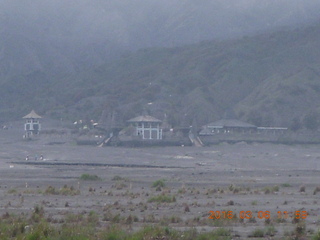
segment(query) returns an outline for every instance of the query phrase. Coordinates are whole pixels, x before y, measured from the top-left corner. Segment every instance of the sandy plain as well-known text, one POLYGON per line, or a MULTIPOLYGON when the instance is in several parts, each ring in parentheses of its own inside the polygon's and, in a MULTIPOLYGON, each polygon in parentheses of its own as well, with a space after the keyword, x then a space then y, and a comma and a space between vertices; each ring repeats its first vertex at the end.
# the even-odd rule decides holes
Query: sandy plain
POLYGON ((200 231, 208 231, 221 227, 231 230, 233 239, 247 239, 255 229, 266 229, 269 225, 274 227, 274 233, 263 237, 271 239, 281 239, 295 229, 295 210, 309 215, 304 219, 299 220, 306 222, 307 235, 311 236, 320 227, 320 193, 317 189, 320 185, 320 149, 318 145, 287 145, 265 144, 221 144, 209 147, 169 147, 131 148, 76 146, 69 137, 44 135, 31 141, 23 140, 21 130, 14 128, 0 131, 0 214, 30 214, 36 205, 43 207, 46 215, 53 224, 58 224, 68 214, 87 214, 92 211, 98 215, 99 228, 118 221, 132 231, 146 224, 159 224, 183 230, 193 227, 200 231), (222 216, 216 220, 208 219, 211 211, 231 211, 235 216, 229 219, 222 216), (77 194, 51 194, 47 192, 49 185, 58 190, 66 186, 75 190, 77 194), (174 202, 151 202, 151 197, 162 195, 176 198, 174 202), (82 174, 96 175, 101 179, 97 181, 79 180, 82 174), (153 183, 161 178, 166 186, 157 189, 152 187, 153 183), (262 212, 269 211, 271 218, 267 221, 264 217, 262 212), (241 211, 250 211, 252 217, 248 219, 241 211), (44 160, 35 160, 34 156, 44 155, 44 160), (279 216, 278 212, 288 211, 288 215, 279 216), (27 155, 31 156, 29 160, 25 160, 27 155))

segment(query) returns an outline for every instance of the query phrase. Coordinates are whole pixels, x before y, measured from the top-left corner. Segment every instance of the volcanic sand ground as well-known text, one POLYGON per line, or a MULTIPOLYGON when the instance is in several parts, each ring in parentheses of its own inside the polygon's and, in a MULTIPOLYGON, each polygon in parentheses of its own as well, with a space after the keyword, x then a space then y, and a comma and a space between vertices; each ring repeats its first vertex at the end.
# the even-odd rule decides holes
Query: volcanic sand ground
POLYGON ((70 213, 88 214, 91 210, 98 214, 101 227, 112 223, 112 218, 118 214, 121 222, 125 222, 129 215, 136 217, 136 222, 127 224, 129 229, 136 229, 146 224, 167 224, 178 229, 186 229, 194 226, 200 231, 208 231, 220 227, 231 229, 233 235, 244 240, 256 228, 266 229, 265 219, 259 219, 257 215, 259 211, 270 211, 271 221, 277 231, 274 238, 276 239, 293 230, 292 215, 281 223, 277 216, 277 211, 307 211, 306 225, 308 230, 316 231, 320 224, 319 193, 314 194, 314 190, 320 185, 320 149, 318 145, 299 145, 249 144, 241 143, 232 145, 222 144, 210 147, 172 147, 130 148, 78 146, 60 136, 43 136, 31 141, 23 140, 19 129, 0 130, 0 214, 9 213, 19 214, 23 213, 30 214, 36 205, 43 206, 45 213, 52 222, 57 222, 70 213), (66 185, 80 191, 79 195, 46 194, 45 190, 50 186, 59 189, 66 185), (209 220, 210 211, 224 211, 231 211, 238 216, 230 221, 225 219, 209 220), (152 197, 160 194, 175 196, 177 202, 169 203, 147 202, 152 197), (251 211, 256 220, 244 219, 243 223, 239 220, 239 211, 251 211), (98 176, 102 180, 94 181, 83 181, 78 178, 85 173, 98 176), (152 183, 163 178, 166 186, 159 191, 151 187, 152 183), (279 191, 267 193, 265 189, 279 186, 279 191), (34 156, 44 154, 45 161, 34 160, 34 156), (25 160, 26 155, 30 155, 30 161, 25 160), (305 192, 300 191, 301 186, 305 186, 305 192), (115 175, 123 179, 114 180, 115 175), (185 211, 188 204, 190 211, 185 211))

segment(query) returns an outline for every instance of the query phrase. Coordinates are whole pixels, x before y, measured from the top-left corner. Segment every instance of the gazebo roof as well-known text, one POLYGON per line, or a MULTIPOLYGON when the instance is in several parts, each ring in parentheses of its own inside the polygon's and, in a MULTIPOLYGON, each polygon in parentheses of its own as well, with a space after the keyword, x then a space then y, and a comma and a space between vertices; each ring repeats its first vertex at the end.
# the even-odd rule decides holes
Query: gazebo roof
POLYGON ((43 117, 40 116, 36 113, 35 112, 33 109, 30 113, 23 117, 25 119, 31 118, 29 119, 33 118, 34 119, 38 118, 38 119, 43 117))
POLYGON ((157 123, 161 123, 162 121, 158 119, 148 115, 143 115, 145 116, 140 116, 133 118, 127 121, 132 123, 137 122, 148 122, 157 123))

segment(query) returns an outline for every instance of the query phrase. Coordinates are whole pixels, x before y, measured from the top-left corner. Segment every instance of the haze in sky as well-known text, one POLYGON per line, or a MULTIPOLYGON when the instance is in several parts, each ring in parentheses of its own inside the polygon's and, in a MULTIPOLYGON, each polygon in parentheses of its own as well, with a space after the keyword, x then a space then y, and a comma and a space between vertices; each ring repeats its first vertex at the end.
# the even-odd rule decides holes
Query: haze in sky
POLYGON ((173 46, 188 43, 193 43, 205 40, 229 38, 284 26, 301 24, 319 19, 320 7, 320 2, 312 0, 268 0, 264 1, 258 0, 177 0, 109 0, 27 0, 23 1, 15 0, 0 0, 0 25, 1 33, 22 35, 32 39, 53 41, 57 44, 72 42, 73 47, 76 43, 80 45, 107 41, 115 43, 119 46, 132 49, 155 46, 173 46))

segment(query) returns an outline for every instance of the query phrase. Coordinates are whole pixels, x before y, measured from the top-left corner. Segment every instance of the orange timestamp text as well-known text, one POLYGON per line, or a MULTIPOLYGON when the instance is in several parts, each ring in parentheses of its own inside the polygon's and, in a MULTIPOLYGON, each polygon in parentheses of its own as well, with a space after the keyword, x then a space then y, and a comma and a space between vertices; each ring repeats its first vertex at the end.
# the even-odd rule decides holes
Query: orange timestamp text
MULTIPOLYGON (((270 211, 259 211, 255 212, 251 211, 241 211, 237 212, 231 211, 209 211, 210 214, 208 218, 211 219, 231 219, 235 218, 246 219, 251 219, 255 218, 262 219, 270 219, 271 215, 270 211)), ((276 217, 280 219, 292 218, 299 219, 306 219, 308 215, 307 211, 302 211, 299 210, 295 211, 290 211, 292 212, 286 211, 277 211, 276 213, 276 217)))

